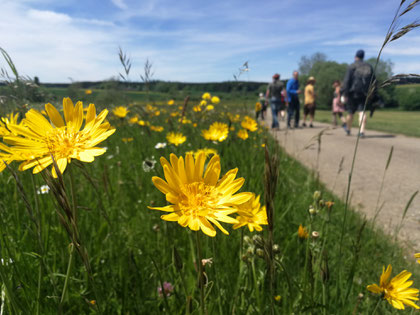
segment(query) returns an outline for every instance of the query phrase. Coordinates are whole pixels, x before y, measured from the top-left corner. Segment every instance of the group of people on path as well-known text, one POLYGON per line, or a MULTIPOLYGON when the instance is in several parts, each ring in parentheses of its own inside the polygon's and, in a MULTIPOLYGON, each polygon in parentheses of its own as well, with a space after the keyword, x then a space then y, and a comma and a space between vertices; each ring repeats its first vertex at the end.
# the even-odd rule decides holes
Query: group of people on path
MULTIPOLYGON (((359 115, 360 136, 364 138, 366 125, 365 103, 369 104, 366 100, 370 92, 369 88, 375 80, 374 72, 371 65, 363 61, 364 57, 364 50, 357 50, 355 57, 355 61, 348 68, 342 83, 338 80, 333 82, 334 93, 332 105, 333 125, 337 127, 337 117, 341 120, 343 128, 348 136, 351 134, 351 128, 353 121, 354 114, 358 111, 359 115), (343 117, 346 110, 347 116, 343 117)), ((260 114, 264 120, 264 114, 268 104, 270 104, 272 115, 272 123, 271 128, 275 130, 279 130, 279 115, 283 121, 285 118, 285 112, 287 108, 287 129, 299 128, 300 114, 300 104, 299 95, 301 94, 298 71, 294 71, 292 77, 287 83, 285 89, 278 73, 274 74, 272 82, 267 87, 266 94, 260 93, 258 102, 261 106, 257 112, 257 120, 260 114)), ((307 127, 306 121, 309 115, 309 127, 313 128, 313 123, 316 107, 315 78, 311 76, 308 79, 304 91, 304 95, 303 120, 302 127, 307 127)))

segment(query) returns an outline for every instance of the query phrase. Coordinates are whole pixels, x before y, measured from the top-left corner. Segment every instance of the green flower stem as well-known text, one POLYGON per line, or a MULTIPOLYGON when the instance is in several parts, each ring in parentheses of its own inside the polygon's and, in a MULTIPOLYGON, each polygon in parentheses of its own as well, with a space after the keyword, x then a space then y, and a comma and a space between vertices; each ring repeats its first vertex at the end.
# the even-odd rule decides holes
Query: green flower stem
POLYGON ((196 234, 196 245, 197 249, 198 279, 198 284, 200 291, 200 314, 202 315, 206 314, 205 303, 204 285, 203 280, 203 274, 202 255, 200 239, 199 231, 197 231, 196 234))
POLYGON ((383 299, 379 298, 376 304, 374 309, 373 310, 371 314, 372 315, 376 314, 376 312, 379 306, 382 301, 382 300, 383 299))
POLYGON ((70 251, 67 269, 64 286, 63 289, 60 301, 60 306, 59 304, 60 309, 60 313, 62 313, 62 308, 63 304, 67 291, 68 288, 70 275, 73 263, 74 253, 74 245, 72 242, 70 245, 70 251))

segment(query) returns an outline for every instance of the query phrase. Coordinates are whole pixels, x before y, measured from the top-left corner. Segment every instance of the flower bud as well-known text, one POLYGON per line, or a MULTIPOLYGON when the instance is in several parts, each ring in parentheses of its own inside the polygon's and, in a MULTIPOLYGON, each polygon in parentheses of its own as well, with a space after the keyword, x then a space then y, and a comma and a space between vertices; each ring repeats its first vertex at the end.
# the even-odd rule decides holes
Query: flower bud
POLYGON ((315 191, 313 195, 313 199, 315 200, 319 200, 321 196, 321 192, 319 191, 315 191))
POLYGON ((259 257, 264 258, 264 250, 260 248, 259 247, 256 251, 256 253, 259 257))
POLYGON ((311 235, 312 239, 316 240, 317 239, 318 239, 320 235, 319 232, 315 231, 312 231, 311 235))

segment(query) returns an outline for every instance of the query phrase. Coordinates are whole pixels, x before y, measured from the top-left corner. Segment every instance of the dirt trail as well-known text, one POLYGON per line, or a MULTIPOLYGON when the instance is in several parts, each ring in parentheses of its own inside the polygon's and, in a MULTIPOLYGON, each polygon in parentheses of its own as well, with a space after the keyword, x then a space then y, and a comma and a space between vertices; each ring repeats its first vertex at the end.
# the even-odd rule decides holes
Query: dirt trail
MULTIPOLYGON (((400 135, 394 135, 375 131, 367 130, 365 139, 360 139, 351 186, 351 205, 358 211, 364 214, 370 219, 374 217, 377 207, 379 193, 383 175, 391 147, 394 147, 392 159, 385 176, 384 187, 379 202, 379 207, 383 204, 381 211, 377 219, 377 225, 390 234, 394 235, 394 231, 400 223, 403 211, 413 193, 420 190, 420 138, 413 138, 400 135)), ((281 131, 272 131, 273 135, 287 152, 308 167, 312 169, 317 169, 318 143, 316 139, 318 134, 324 130, 321 140, 321 151, 319 155, 318 169, 321 181, 332 191, 343 200, 345 199, 350 169, 357 137, 357 130, 353 127, 351 136, 346 136, 344 130, 340 127, 333 129, 329 124, 314 123, 315 128, 309 128, 286 130, 286 122, 280 121, 281 131), (343 159, 340 172, 339 173, 340 164, 343 159)), ((420 191, 409 208, 398 238, 408 246, 420 252, 420 191)), ((271 126, 271 112, 267 110, 266 124, 271 126)))

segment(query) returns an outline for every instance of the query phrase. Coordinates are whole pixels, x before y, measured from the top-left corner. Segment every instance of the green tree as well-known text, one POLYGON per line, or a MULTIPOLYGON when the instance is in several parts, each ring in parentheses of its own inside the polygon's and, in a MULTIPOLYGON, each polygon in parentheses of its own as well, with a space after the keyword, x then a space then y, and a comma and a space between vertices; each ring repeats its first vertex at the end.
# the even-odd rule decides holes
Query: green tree
POLYGON ((326 62, 327 58, 326 54, 320 52, 316 52, 310 56, 305 56, 307 55, 302 56, 300 61, 299 64, 299 71, 301 75, 308 75, 310 72, 315 63, 322 62, 326 62))
MULTIPOLYGON (((347 68, 347 63, 340 64, 334 61, 318 61, 313 64, 311 69, 308 75, 316 78, 315 91, 317 96, 316 101, 318 108, 330 109, 332 104, 333 94, 334 91, 332 85, 335 80, 342 80, 343 77, 347 68)), ((306 81, 302 81, 308 76, 303 76, 300 81, 306 85, 306 81)), ((303 85, 302 88, 303 91, 303 85)))
MULTIPOLYGON (((398 107, 398 102, 396 98, 396 86, 391 84, 384 87, 378 89, 379 96, 383 102, 386 107, 398 107)), ((392 77, 393 73, 392 69, 394 64, 391 60, 379 60, 376 70, 376 77, 379 87, 381 83, 392 77)), ((370 58, 365 61, 374 66, 376 62, 376 58, 370 58)))

